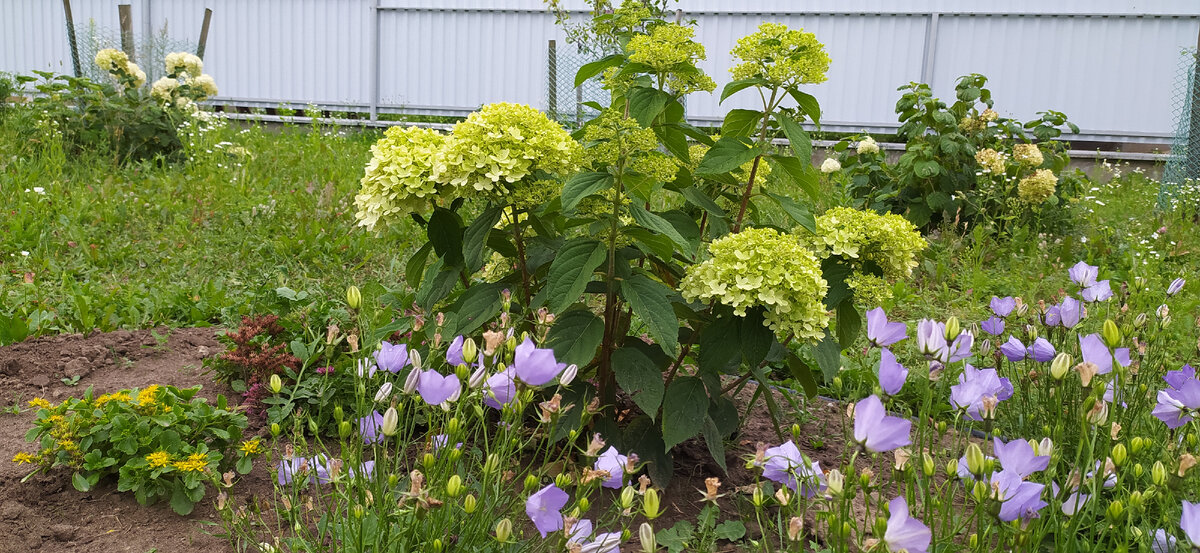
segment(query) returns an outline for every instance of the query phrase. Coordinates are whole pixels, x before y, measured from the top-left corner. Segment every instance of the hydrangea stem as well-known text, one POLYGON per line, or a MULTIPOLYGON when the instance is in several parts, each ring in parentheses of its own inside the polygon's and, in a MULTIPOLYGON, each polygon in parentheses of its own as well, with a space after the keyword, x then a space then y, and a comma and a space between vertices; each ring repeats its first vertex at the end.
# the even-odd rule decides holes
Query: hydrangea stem
POLYGON ((530 291, 530 274, 529 276, 525 251, 518 210, 514 205, 512 209, 514 240, 518 255, 518 263, 520 268, 522 280, 522 285, 525 298, 525 305, 529 305, 532 299, 530 291))
MULTIPOLYGON (((735 224, 732 229, 733 234, 739 232, 741 229, 745 213, 748 207, 749 201, 753 191, 753 187, 758 167, 761 162, 762 155, 761 153, 754 158, 747 182, 746 187, 742 197, 738 215, 735 224)), ((764 110, 760 132, 757 142, 760 147, 766 144, 766 136, 770 119, 770 115, 776 104, 776 100, 778 93, 778 89, 774 89, 769 100, 764 103, 764 110)))

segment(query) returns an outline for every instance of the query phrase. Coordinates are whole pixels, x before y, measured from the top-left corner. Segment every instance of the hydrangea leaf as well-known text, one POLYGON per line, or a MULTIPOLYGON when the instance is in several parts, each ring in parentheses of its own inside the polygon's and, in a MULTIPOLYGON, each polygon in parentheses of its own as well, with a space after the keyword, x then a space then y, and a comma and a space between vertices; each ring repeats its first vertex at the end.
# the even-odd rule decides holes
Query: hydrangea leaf
POLYGON ((733 109, 726 115, 721 128, 721 132, 722 136, 740 136, 747 137, 753 135, 759 128, 762 122, 762 112, 756 110, 738 109, 733 109))
POLYGON ((554 352, 557 362, 585 366, 595 357, 595 353, 603 338, 604 329, 603 321, 586 309, 576 309, 560 315, 546 337, 548 345, 554 352))
POLYGON ((623 347, 613 352, 612 363, 617 382, 624 391, 630 395, 639 408, 654 420, 662 402, 665 390, 662 372, 642 351, 629 347, 623 347))
POLYGON ((603 244, 595 240, 575 239, 565 244, 551 263, 547 280, 547 301, 549 310, 557 314, 579 299, 592 277, 593 272, 605 258, 606 250, 603 244))
POLYGON ((667 295, 672 291, 661 283, 639 273, 621 283, 621 289, 633 312, 649 327, 650 335, 663 350, 671 355, 675 355, 679 347, 678 341, 679 321, 672 308, 667 295))
POLYGON ((579 87, 587 80, 601 73, 606 69, 621 64, 625 59, 624 54, 612 54, 600 59, 583 65, 576 73, 574 86, 579 87))
POLYGON ((678 444, 697 435, 700 431, 704 423, 709 402, 706 390, 701 380, 695 377, 679 377, 674 380, 666 390, 663 402, 663 410, 662 423, 664 444, 668 450, 678 444))
POLYGON ((752 145, 746 137, 724 136, 712 146, 696 168, 695 173, 701 175, 711 175, 727 173, 754 159, 762 151, 757 147, 752 145))

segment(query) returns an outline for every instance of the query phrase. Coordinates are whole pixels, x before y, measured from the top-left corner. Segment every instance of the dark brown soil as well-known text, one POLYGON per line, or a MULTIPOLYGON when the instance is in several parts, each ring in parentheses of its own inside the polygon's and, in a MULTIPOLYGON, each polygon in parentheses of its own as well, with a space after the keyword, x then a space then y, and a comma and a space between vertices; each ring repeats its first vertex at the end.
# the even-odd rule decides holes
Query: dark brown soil
MULTIPOLYGON (((214 535, 222 531, 212 505, 213 489, 190 516, 177 516, 166 503, 143 507, 129 494, 117 493, 114 482, 104 482, 87 494, 73 489, 65 469, 36 475, 21 483, 30 467, 9 462, 17 452, 33 449, 23 438, 35 415, 26 402, 36 396, 56 403, 91 386, 97 394, 153 384, 169 384, 182 387, 203 385, 202 396, 213 400, 219 393, 236 396, 226 387, 215 383, 202 371, 203 358, 223 352, 223 347, 215 338, 220 329, 198 328, 190 329, 162 329, 48 337, 0 348, 0 406, 20 406, 21 414, 0 413, 0 517, 0 552, 195 552, 222 553, 233 550, 228 541, 214 535), (60 380, 80 375, 77 385, 69 386, 60 380)), ((727 474, 713 462, 702 440, 691 440, 675 449, 675 477, 663 496, 664 514, 653 523, 657 529, 669 528, 679 520, 694 520, 704 505, 705 479, 716 475, 721 481, 720 520, 735 519, 746 509, 745 494, 735 492, 754 483, 760 469, 746 470, 746 461, 754 455, 758 441, 774 446, 791 437, 785 429, 781 440, 762 400, 745 412, 754 388, 751 384, 734 401, 745 417, 745 424, 727 449, 727 474)), ((809 403, 800 416, 802 431, 796 445, 827 470, 840 464, 845 407, 822 399, 809 403)), ((251 495, 271 496, 267 472, 256 466, 254 471, 234 487, 234 495, 243 499, 251 495)), ((785 428, 798 418, 789 411, 782 416, 785 428)), ((788 411, 781 392, 775 392, 779 406, 788 411)))
POLYGON ((130 493, 117 493, 114 482, 103 482, 90 492, 80 493, 71 486, 69 473, 62 469, 36 475, 21 483, 30 467, 10 462, 16 452, 34 449, 23 439, 35 416, 26 401, 39 396, 56 403, 67 397, 81 395, 90 385, 97 394, 153 384, 168 384, 184 387, 203 385, 201 395, 213 401, 218 393, 231 394, 226 387, 215 384, 202 373, 202 358, 223 351, 215 336, 218 328, 172 329, 121 331, 101 334, 48 337, 0 348, 0 401, 5 407, 20 406, 21 414, 0 414, 0 468, 0 552, 156 552, 163 553, 206 551, 213 553, 231 551, 227 541, 208 534, 220 532, 220 527, 204 523, 219 523, 211 504, 212 490, 189 517, 176 515, 165 502, 147 507, 139 506, 130 493), (80 376, 75 386, 67 386, 60 379, 80 376))

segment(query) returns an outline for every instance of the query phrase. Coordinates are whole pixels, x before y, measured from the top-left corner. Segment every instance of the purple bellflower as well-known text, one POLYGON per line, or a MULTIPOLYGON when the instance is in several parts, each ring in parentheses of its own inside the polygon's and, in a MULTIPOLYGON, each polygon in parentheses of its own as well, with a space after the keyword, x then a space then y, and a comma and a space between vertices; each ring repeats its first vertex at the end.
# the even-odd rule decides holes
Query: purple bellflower
POLYGON ((1111 298, 1113 294, 1110 285, 1109 280, 1105 280, 1097 282, 1093 285, 1086 288, 1081 291, 1081 296, 1084 301, 1089 302, 1105 301, 1111 298))
POLYGON ((513 376, 513 368, 509 368, 488 378, 484 386, 484 403, 489 406, 496 409, 500 409, 514 398, 516 394, 516 388, 513 376))
POLYGON ((981 323, 981 329, 985 332, 993 336, 997 336, 1002 335, 1006 327, 1004 319, 997 316, 993 316, 985 320, 981 323))
POLYGON ((890 396, 897 394, 902 388, 908 376, 908 369, 899 363, 894 355, 887 347, 881 349, 881 358, 878 370, 878 379, 883 392, 890 396))
POLYGON ((595 462, 594 469, 608 472, 609 477, 602 482, 602 486, 611 489, 620 489, 623 484, 624 472, 628 458, 624 455, 620 455, 615 447, 611 446, 599 456, 595 462))
POLYGON ((544 539, 549 533, 563 529, 563 518, 561 512, 569 500, 568 494, 552 483, 529 497, 526 502, 526 513, 544 539))
POLYGON ((1035 361, 1043 363, 1052 361, 1056 355, 1056 351, 1052 344, 1044 338, 1038 337, 1027 349, 1027 356, 1035 361))
POLYGON ((888 506, 889 516, 883 540, 889 551, 906 551, 910 553, 926 553, 931 542, 931 530, 919 520, 910 517, 909 508, 903 496, 890 500, 888 506))
POLYGON ((1004 470, 1014 471, 1020 478, 1026 478, 1032 474, 1046 469, 1050 460, 1049 456, 1036 456, 1031 444, 1027 440, 1015 439, 1006 444, 998 438, 994 438, 994 451, 1004 470))
POLYGON ((1159 391, 1157 395, 1157 402, 1152 411, 1152 415, 1158 418, 1170 428, 1175 429, 1193 420, 1195 411, 1200 408, 1200 380, 1192 378, 1186 380, 1178 387, 1174 387, 1159 391))
POLYGON ((817 461, 813 461, 810 465, 791 439, 790 440, 779 446, 765 449, 766 456, 763 465, 763 478, 785 485, 793 491, 797 491, 810 499, 825 489, 827 483, 817 461))
POLYGON ((964 368, 964 372, 959 375, 959 384, 951 386, 951 403, 954 407, 964 410, 969 420, 979 421, 983 420, 984 398, 992 398, 998 402, 1012 398, 1013 388, 1008 378, 1000 377, 994 368, 977 369, 967 363, 964 368))
POLYGON ((383 420, 383 415, 377 411, 373 411, 370 415, 359 419, 359 432, 363 439, 365 444, 370 445, 370 444, 381 443, 386 439, 382 432, 383 420))
POLYGON ((1016 471, 1005 469, 992 475, 991 486, 1001 503, 1001 507, 998 516, 1002 521, 1009 522, 1019 519, 1037 518, 1039 511, 1048 504, 1040 498, 1046 485, 1025 481, 1016 471))
POLYGON ((944 323, 928 319, 924 319, 918 322, 917 334, 918 350, 929 359, 933 359, 937 357, 939 352, 947 348, 944 323))
POLYGON ((424 401, 431 406, 440 405, 461 390, 461 383, 455 374, 444 376, 434 370, 430 369, 420 372, 417 384, 417 390, 424 401))
POLYGON ((1163 529, 1156 529, 1153 535, 1151 546, 1151 553, 1176 553, 1177 539, 1173 536, 1169 534, 1163 529))
POLYGON ((1092 266, 1083 261, 1082 260, 1068 270, 1069 278, 1080 287, 1085 288, 1094 285, 1098 276, 1098 266, 1092 266))
POLYGON ((551 381, 556 377, 566 368, 566 364, 557 362, 552 349, 537 348, 527 336, 524 341, 517 347, 514 353, 513 368, 518 379, 531 386, 541 386, 551 381))
POLYGON ((1061 319, 1061 323, 1066 329, 1074 328, 1080 321, 1082 317, 1082 304, 1077 300, 1071 297, 1065 297, 1059 308, 1059 314, 1061 319))
POLYGON ((461 364, 466 364, 462 356, 462 352, 464 340, 464 336, 459 335, 449 344, 446 356, 447 363, 452 367, 456 367, 461 364))
POLYGON ((902 322, 891 322, 886 318, 886 314, 882 308, 878 307, 866 312, 867 324, 867 336, 871 345, 878 347, 887 347, 906 338, 907 326, 902 322))
POLYGON ((1186 364, 1178 370, 1168 371, 1162 378, 1173 388, 1180 388, 1187 380, 1196 378, 1196 374, 1195 369, 1191 366, 1186 364))
POLYGON ((990 307, 995 316, 1002 318, 1006 318, 1012 312, 1016 305, 1015 299, 1011 296, 1007 296, 1003 298, 993 296, 990 302, 990 307))
POLYGON ((1043 316, 1043 321, 1046 326, 1053 327, 1058 326, 1062 324, 1061 317, 1061 307, 1058 305, 1053 305, 1047 308, 1043 316))
POLYGON ((1025 359, 1027 352, 1027 348, 1020 340, 1013 336, 1010 336, 1009 340, 997 348, 1010 362, 1017 362, 1025 359))
POLYGON ((1182 503, 1182 513, 1180 523, 1180 527, 1184 532, 1188 540, 1193 547, 1200 545, 1200 503, 1192 503, 1185 500, 1182 503))
POLYGON ((888 416, 879 397, 875 395, 871 395, 856 404, 854 412, 854 440, 871 452, 884 452, 893 450, 899 447, 910 445, 911 421, 898 417, 888 416))
POLYGON ((1119 348, 1112 353, 1105 344, 1099 334, 1094 333, 1084 336, 1080 336, 1079 340, 1083 361, 1095 364, 1098 368, 1097 374, 1106 374, 1112 371, 1114 357, 1121 366, 1129 366, 1131 362, 1128 348, 1119 348))
POLYGON ((408 348, 406 344, 394 345, 385 341, 380 344, 380 349, 374 353, 374 358, 379 369, 394 373, 399 373, 409 362, 408 348))

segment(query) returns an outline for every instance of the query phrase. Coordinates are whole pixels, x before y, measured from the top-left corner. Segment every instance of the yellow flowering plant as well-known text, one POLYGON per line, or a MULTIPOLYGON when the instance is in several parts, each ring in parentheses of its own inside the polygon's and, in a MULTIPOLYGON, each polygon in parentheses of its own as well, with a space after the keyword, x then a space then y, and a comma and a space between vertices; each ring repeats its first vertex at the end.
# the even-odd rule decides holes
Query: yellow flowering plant
POLYGON ((262 452, 261 442, 255 439, 242 442, 241 437, 247 423, 246 416, 229 409, 224 396, 218 396, 215 406, 196 396, 199 387, 180 389, 173 386, 150 385, 142 388, 95 395, 90 387, 81 398, 69 398, 57 404, 38 397, 30 401, 30 406, 37 409, 34 425, 26 434, 27 441, 37 443, 36 452, 19 452, 12 461, 33 466, 33 473, 71 470, 73 487, 86 492, 105 478, 117 476, 117 491, 132 492, 139 503, 147 504, 168 498, 173 509, 180 514, 190 513, 195 503, 205 496, 205 483, 216 482, 226 463, 226 452, 237 448, 236 471, 243 474, 250 472, 252 459, 262 452))

